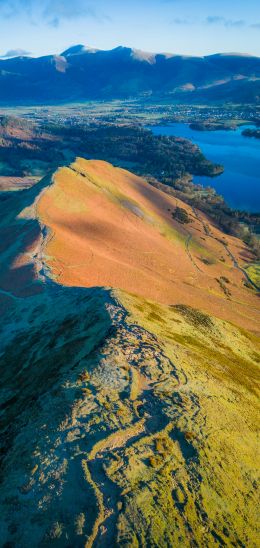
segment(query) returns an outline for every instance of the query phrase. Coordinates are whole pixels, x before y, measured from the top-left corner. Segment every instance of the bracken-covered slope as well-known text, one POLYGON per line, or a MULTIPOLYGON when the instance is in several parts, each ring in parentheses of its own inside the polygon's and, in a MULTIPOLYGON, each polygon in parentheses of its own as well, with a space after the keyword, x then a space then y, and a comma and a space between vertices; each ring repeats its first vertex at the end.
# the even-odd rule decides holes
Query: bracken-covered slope
POLYGON ((239 239, 222 234, 203 214, 148 184, 145 180, 108 163, 100 161, 88 161, 80 158, 70 166, 60 169, 54 176, 54 184, 45 191, 37 205, 37 214, 46 227, 50 229, 50 235, 45 246, 45 259, 56 281, 68 286, 106 286, 122 289, 162 303, 173 304, 190 304, 257 332, 258 328, 257 296, 245 286, 245 275, 237 266, 243 266, 251 258, 247 248, 239 239), (188 223, 181 223, 175 218, 176 207, 186 211, 188 223))
POLYGON ((183 225, 171 218, 176 202, 131 174, 101 162, 79 160, 70 167, 59 170, 51 181, 47 179, 30 189, 2 196, 0 230, 3 260, 0 273, 2 414, 1 539, 3 546, 224 546, 257 546, 257 441, 259 362, 257 331, 257 303, 255 289, 244 286, 243 260, 247 252, 240 241, 225 237, 225 245, 218 240, 224 236, 200 213, 179 202, 191 219, 191 223, 183 225), (242 328, 248 322, 249 332, 242 328))

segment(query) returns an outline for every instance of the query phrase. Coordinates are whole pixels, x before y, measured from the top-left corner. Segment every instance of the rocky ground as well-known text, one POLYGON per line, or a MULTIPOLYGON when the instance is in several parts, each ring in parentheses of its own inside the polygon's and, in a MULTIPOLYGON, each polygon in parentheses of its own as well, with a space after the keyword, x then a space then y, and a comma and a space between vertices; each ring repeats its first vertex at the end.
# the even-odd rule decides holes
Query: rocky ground
POLYGON ((185 304, 161 304, 126 291, 96 287, 67 287, 53 279, 46 250, 53 235, 37 218, 39 194, 50 184, 46 179, 40 187, 19 192, 15 199, 2 200, 2 257, 0 298, 2 325, 0 357, 2 386, 1 397, 1 541, 4 548, 32 546, 232 546, 257 547, 257 440, 259 363, 258 340, 254 333, 185 304))

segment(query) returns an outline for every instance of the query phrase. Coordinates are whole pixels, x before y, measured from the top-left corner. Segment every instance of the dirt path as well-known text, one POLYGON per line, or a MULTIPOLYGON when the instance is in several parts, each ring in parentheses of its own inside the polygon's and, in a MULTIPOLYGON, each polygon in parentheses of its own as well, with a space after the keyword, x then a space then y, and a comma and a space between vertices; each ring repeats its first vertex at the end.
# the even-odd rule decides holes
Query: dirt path
MULTIPOLYGON (((124 452, 128 446, 132 446, 143 438, 149 437, 154 438, 163 431, 167 430, 169 435, 178 442, 185 459, 190 457, 187 450, 192 451, 192 444, 188 444, 177 427, 167 415, 167 404, 163 403, 159 395, 160 388, 167 391, 179 399, 179 390, 187 384, 188 380, 181 368, 172 363, 165 353, 154 335, 138 325, 128 322, 127 313, 120 303, 116 301, 117 305, 111 304, 110 314, 113 318, 113 323, 116 327, 116 332, 112 337, 109 344, 117 348, 125 348, 124 352, 129 368, 129 395, 134 394, 134 398, 128 400, 135 418, 130 425, 111 433, 100 440, 92 447, 84 464, 84 471, 87 482, 91 485, 95 494, 98 514, 92 528, 92 532, 87 541, 86 547, 112 546, 116 536, 116 525, 118 518, 118 505, 121 495, 121 490, 111 479, 106 472, 105 465, 111 461, 112 454, 119 450, 121 456, 124 460, 124 452), (133 390, 132 383, 138 382, 137 390, 133 390)), ((200 411, 199 401, 191 394, 189 398, 185 390, 185 401, 194 419, 200 411)), ((176 421, 183 411, 182 406, 176 405, 175 414, 176 421)))
POLYGON ((197 211, 193 206, 192 208, 193 212, 196 217, 201 223, 203 227, 204 231, 207 236, 212 238, 223 246, 230 258, 232 262, 234 267, 242 273, 246 280, 248 282, 258 291, 260 291, 260 287, 252 280, 248 274, 239 264, 236 258, 231 251, 226 243, 220 240, 216 237, 209 233, 207 227, 205 223, 201 218, 197 211))
POLYGON ((192 235, 190 234, 189 233, 185 242, 186 251, 189 258, 194 266, 199 272, 203 272, 199 267, 194 260, 190 250, 190 243, 192 239, 192 235))
POLYGON ((246 280, 247 281, 258 291, 260 291, 260 287, 251 279, 247 272, 243 268, 239 266, 238 262, 234 255, 232 253, 227 244, 223 243, 223 245, 225 248, 233 263, 234 267, 240 271, 244 276, 246 280))

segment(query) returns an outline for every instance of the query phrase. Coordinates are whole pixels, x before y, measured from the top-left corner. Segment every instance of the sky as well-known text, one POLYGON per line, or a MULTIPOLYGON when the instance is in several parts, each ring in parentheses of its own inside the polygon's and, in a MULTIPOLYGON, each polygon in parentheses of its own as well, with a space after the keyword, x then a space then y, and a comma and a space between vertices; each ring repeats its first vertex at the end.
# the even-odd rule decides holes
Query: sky
POLYGON ((0 0, 0 56, 7 58, 16 54, 28 54, 37 55, 58 54, 72 45, 81 44, 101 49, 109 49, 121 45, 153 52, 167 52, 188 55, 207 55, 212 53, 229 52, 247 53, 260 56, 260 0, 0 0))

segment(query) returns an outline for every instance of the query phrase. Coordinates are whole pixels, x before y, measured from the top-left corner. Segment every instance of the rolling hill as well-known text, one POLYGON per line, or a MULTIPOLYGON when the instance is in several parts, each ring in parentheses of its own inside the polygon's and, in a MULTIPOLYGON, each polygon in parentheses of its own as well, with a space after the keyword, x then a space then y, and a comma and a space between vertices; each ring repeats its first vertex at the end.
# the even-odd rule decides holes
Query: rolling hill
POLYGON ((63 167, 30 188, 0 195, 0 234, 2 261, 0 269, 1 357, 1 513, 0 535, 3 545, 106 546, 257 546, 257 444, 256 427, 259 416, 259 311, 257 294, 244 268, 252 256, 240 240, 223 234, 203 213, 151 186, 143 179, 103 161, 78 159, 69 166, 63 167))
POLYGON ((191 57, 169 54, 153 54, 125 47, 119 47, 109 51, 97 50, 78 45, 72 47, 58 55, 52 55, 39 58, 21 57, 0 60, 0 103, 5 104, 38 104, 122 98, 155 98, 167 98, 183 102, 211 102, 258 103, 260 94, 260 58, 238 54, 219 54, 202 57, 191 57))

